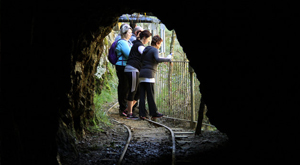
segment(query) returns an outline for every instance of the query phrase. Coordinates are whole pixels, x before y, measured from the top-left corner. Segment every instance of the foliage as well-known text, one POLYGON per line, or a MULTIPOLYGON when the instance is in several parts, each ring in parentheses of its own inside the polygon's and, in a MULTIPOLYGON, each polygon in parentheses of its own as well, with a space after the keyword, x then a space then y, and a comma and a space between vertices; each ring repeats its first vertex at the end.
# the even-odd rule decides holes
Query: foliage
POLYGON ((107 55, 110 44, 113 42, 112 40, 114 34, 112 31, 104 40, 104 49, 97 67, 97 72, 95 75, 95 89, 94 98, 95 112, 94 119, 91 120, 93 127, 90 128, 91 131, 101 131, 101 128, 105 126, 110 126, 111 124, 108 117, 105 113, 110 103, 115 102, 115 101, 117 97, 117 79, 116 72, 114 66, 109 63, 107 59, 107 55))
MULTIPOLYGON (((173 60, 179 61, 183 61, 187 60, 186 54, 184 53, 183 49, 180 44, 176 36, 175 43, 174 51, 173 58, 174 56, 173 60)), ((172 30, 168 30, 166 27, 165 34, 166 42, 165 40, 166 48, 166 54, 169 54, 170 52, 170 47, 172 35, 172 30)))
POLYGON ((103 124, 107 126, 111 125, 111 124, 108 117, 105 113, 106 110, 108 105, 116 100, 117 92, 117 80, 116 73, 113 67, 110 63, 107 64, 108 68, 107 71, 104 75, 102 80, 103 82, 103 88, 102 88, 100 93, 95 92, 94 98, 95 110, 95 118, 93 122, 97 128, 97 125, 101 127, 103 124))

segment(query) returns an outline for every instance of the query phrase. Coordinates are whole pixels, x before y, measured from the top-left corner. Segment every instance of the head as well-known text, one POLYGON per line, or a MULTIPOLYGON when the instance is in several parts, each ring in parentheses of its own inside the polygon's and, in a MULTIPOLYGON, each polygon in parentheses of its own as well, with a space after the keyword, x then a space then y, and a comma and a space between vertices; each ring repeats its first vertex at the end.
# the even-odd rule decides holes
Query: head
POLYGON ((121 25, 120 31, 121 37, 122 39, 129 40, 131 38, 132 34, 132 29, 128 24, 125 24, 121 25))
POLYGON ((134 35, 138 37, 138 33, 144 30, 143 29, 143 28, 139 26, 137 26, 133 29, 133 33, 136 34, 134 35))
POLYGON ((142 41, 141 42, 144 44, 147 44, 150 40, 151 39, 151 35, 152 35, 149 30, 145 30, 141 32, 140 31, 138 39, 142 41))
POLYGON ((155 35, 155 37, 154 35, 151 42, 151 46, 156 47, 158 49, 159 49, 163 40, 162 39, 159 35, 155 35))
POLYGON ((139 38, 139 36, 142 31, 143 30, 138 30, 134 32, 137 38, 139 38))
POLYGON ((130 27, 132 27, 132 29, 135 29, 137 26, 136 22, 130 21, 130 27))

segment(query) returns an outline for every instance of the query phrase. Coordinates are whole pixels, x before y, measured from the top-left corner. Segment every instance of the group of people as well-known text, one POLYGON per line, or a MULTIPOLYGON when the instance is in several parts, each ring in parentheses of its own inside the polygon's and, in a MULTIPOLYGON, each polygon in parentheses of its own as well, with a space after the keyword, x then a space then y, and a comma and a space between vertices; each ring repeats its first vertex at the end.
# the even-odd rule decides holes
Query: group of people
POLYGON ((147 118, 147 114, 145 104, 145 98, 147 97, 148 104, 149 108, 149 115, 153 118, 163 117, 163 114, 159 113, 156 106, 154 98, 154 91, 155 75, 157 68, 158 63, 163 62, 171 62, 172 55, 169 55, 165 58, 159 57, 159 49, 163 40, 161 38, 158 34, 152 37, 151 46, 144 47, 149 43, 151 39, 151 34, 149 30, 144 30, 140 27, 135 25, 133 30, 130 25, 126 24, 122 24, 120 28, 120 34, 116 37, 117 45, 115 50, 117 54, 118 60, 116 64, 116 70, 119 81, 118 88, 118 101, 120 106, 119 111, 120 116, 127 116, 128 119, 138 119, 138 117, 133 114, 133 107, 137 105, 139 99, 139 117, 143 119, 147 118))

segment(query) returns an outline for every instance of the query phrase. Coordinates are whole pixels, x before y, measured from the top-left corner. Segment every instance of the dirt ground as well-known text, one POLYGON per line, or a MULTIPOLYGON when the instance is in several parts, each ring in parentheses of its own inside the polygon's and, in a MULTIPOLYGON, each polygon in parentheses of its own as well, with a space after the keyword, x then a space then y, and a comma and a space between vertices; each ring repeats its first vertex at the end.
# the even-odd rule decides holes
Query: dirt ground
MULTIPOLYGON (((138 119, 139 120, 131 120, 124 117, 120 117, 118 113, 118 106, 116 106, 107 114, 111 117, 125 124, 130 128, 132 135, 132 139, 122 162, 124 164, 171 164, 171 156, 172 146, 170 134, 165 128, 153 125, 146 121, 138 119)), ((111 121, 114 124, 110 127, 106 127, 102 132, 87 133, 87 138, 76 143, 79 151, 79 158, 71 164, 83 165, 108 164, 110 165, 117 164, 127 140, 128 134, 126 129, 121 125, 111 121)), ((177 138, 176 147, 176 164, 198 164, 200 160, 202 164, 218 164, 221 159, 215 159, 216 157, 220 157, 226 150, 228 139, 226 135, 218 131, 205 131, 199 136, 190 135, 183 139, 177 138)), ((163 118, 156 120, 178 131, 190 132, 195 130, 189 128, 189 123, 185 122, 180 122, 163 118)))

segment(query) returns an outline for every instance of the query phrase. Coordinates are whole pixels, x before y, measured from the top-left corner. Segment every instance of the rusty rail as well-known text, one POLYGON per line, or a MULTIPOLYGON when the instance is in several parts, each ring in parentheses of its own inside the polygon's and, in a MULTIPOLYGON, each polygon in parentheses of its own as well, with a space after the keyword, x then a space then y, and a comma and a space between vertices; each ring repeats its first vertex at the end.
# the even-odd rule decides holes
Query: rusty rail
POLYGON ((175 143, 175 139, 174 132, 171 130, 173 129, 171 129, 165 125, 162 124, 148 119, 143 119, 151 123, 161 126, 165 128, 170 132, 172 139, 172 165, 175 165, 175 160, 176 162, 175 155, 175 149, 176 151, 175 143))
POLYGON ((120 165, 123 159, 128 147, 132 136, 131 131, 125 124, 119 122, 119 121, 112 119, 114 122, 118 122, 117 123, 122 125, 127 129, 128 133, 128 138, 123 151, 118 161, 117 165, 120 165))
MULTIPOLYGON (((131 139, 132 137, 131 130, 124 124, 114 119, 111 120, 119 124, 120 124, 126 128, 128 133, 128 136, 127 141, 125 145, 122 153, 118 161, 117 165, 120 165, 124 157, 124 155, 125 155, 131 139)), ((108 109, 105 113, 106 114, 115 106, 119 103, 117 101, 115 104, 108 109)))

